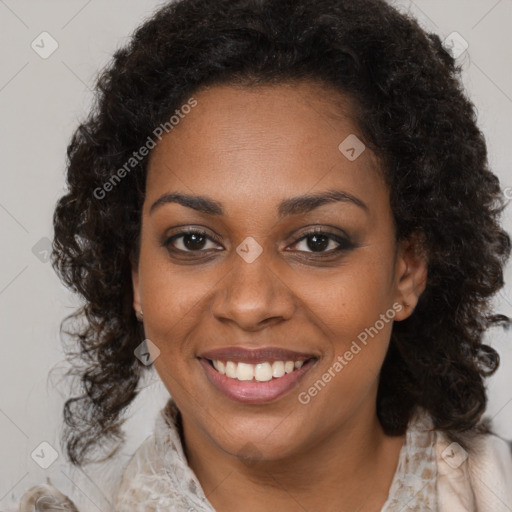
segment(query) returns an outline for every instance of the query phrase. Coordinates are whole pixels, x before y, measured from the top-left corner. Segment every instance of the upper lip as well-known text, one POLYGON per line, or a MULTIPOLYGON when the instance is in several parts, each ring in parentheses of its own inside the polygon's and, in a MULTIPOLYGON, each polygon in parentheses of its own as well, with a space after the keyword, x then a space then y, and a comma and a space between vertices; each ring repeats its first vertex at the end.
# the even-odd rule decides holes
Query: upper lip
POLYGON ((206 351, 199 354, 199 357, 212 360, 230 361, 237 362, 251 363, 255 364, 261 362, 288 361, 304 361, 316 357, 313 353, 298 352, 276 347, 264 347, 255 349, 251 349, 239 346, 231 346, 206 351))

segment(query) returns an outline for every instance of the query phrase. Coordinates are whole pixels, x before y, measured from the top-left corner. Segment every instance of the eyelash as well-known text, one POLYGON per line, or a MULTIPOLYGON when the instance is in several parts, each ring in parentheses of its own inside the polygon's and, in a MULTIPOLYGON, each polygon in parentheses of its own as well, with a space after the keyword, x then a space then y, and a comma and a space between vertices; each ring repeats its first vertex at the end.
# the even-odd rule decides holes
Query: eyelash
MULTIPOLYGON (((332 233, 319 228, 313 228, 290 245, 295 245, 314 236, 322 236, 334 241, 340 245, 337 248, 326 251, 321 251, 317 252, 313 251, 299 251, 314 255, 317 257, 325 257, 340 253, 355 248, 355 245, 349 239, 332 233)), ((162 244, 170 253, 199 253, 209 250, 207 249, 189 250, 177 249, 173 247, 169 247, 174 241, 188 235, 197 235, 204 237, 221 245, 219 240, 209 235, 205 231, 195 228, 189 228, 164 239, 162 244)))

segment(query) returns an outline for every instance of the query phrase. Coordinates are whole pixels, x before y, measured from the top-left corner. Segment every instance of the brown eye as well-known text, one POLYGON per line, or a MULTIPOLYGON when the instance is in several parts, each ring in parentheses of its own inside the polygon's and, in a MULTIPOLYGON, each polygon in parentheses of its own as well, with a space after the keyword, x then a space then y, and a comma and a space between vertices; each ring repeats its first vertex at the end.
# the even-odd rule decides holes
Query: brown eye
POLYGON ((347 239, 333 234, 329 232, 315 230, 302 237, 296 242, 293 245, 301 252, 306 252, 322 254, 324 253, 329 254, 337 253, 337 252, 348 249, 353 248, 353 244, 347 239))
POLYGON ((185 252, 197 252, 210 249, 215 249, 216 245, 211 237, 204 232, 199 230, 189 230, 173 235, 165 240, 164 244, 169 250, 185 252), (208 242, 212 242, 212 246, 208 247, 208 242))
POLYGON ((329 237, 324 235, 320 235, 314 234, 316 235, 310 235, 305 238, 307 241, 307 247, 315 252, 319 251, 321 252, 325 250, 329 245, 329 237))
POLYGON ((203 235, 194 233, 190 233, 182 236, 183 239, 182 244, 189 250, 194 250, 203 249, 207 238, 203 235))

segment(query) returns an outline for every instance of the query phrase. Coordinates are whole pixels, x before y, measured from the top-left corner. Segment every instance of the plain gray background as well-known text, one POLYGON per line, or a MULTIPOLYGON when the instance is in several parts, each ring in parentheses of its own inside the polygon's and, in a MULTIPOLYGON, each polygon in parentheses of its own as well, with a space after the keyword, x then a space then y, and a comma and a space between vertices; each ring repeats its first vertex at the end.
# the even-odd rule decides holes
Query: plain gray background
MULTIPOLYGON (((107 63, 115 49, 125 44, 132 32, 161 2, 152 1, 92 0, 0 0, 0 49, 2 58, 0 71, 1 155, 0 223, 2 238, 0 281, 1 368, 0 377, 0 510, 8 510, 31 485, 49 480, 83 506, 82 510, 109 510, 102 493, 115 485, 119 467, 152 430, 155 416, 168 395, 155 374, 147 380, 145 389, 131 408, 132 416, 126 426, 130 437, 123 453, 108 467, 86 468, 87 474, 69 467, 59 446, 62 404, 68 393, 67 382, 58 378, 63 356, 59 334, 59 323, 80 303, 60 283, 46 259, 49 241, 52 237, 52 214, 55 203, 65 190, 65 151, 73 130, 88 111, 97 72, 107 63), (57 449, 58 459, 47 469, 39 468, 30 455, 43 441, 57 449), (46 37, 45 51, 51 48, 52 40, 41 32, 48 32, 59 48, 51 55, 44 59, 30 45, 46 37)), ((417 17, 425 29, 438 33, 443 40, 455 31, 469 43, 468 50, 458 58, 464 68, 464 84, 478 111, 480 125, 486 135, 491 166, 512 198, 511 148, 512 122, 512 37, 510 29, 512 18, 512 0, 401 0, 393 4, 417 17)), ((490 402, 488 412, 498 433, 512 440, 512 363, 511 334, 494 329, 487 339, 502 355, 502 367, 489 382, 490 402)), ((507 268, 506 289, 497 297, 496 306, 500 312, 512 315, 511 265, 507 268)), ((504 219, 506 230, 511 231, 512 219, 508 208, 504 219)))

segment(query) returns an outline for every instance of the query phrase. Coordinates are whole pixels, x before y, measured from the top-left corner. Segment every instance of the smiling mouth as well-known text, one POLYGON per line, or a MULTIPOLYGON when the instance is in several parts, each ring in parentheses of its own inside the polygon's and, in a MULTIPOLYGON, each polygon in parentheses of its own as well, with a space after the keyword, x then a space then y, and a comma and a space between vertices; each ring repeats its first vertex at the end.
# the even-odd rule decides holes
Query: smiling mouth
POLYGON ((273 380, 277 380, 289 374, 301 369, 304 364, 316 360, 316 356, 305 360, 299 360, 295 361, 291 360, 261 362, 254 364, 242 362, 229 361, 224 361, 217 359, 205 359, 217 372, 231 379, 239 381, 267 382, 273 380))

